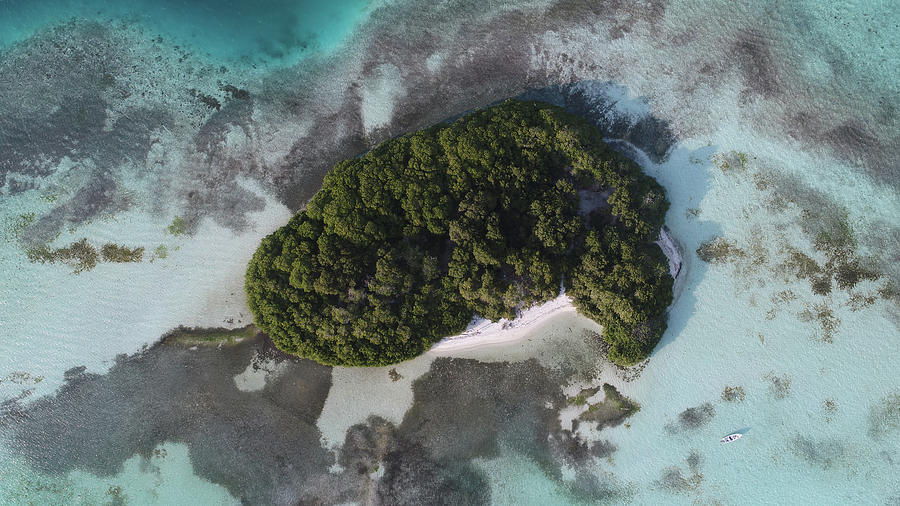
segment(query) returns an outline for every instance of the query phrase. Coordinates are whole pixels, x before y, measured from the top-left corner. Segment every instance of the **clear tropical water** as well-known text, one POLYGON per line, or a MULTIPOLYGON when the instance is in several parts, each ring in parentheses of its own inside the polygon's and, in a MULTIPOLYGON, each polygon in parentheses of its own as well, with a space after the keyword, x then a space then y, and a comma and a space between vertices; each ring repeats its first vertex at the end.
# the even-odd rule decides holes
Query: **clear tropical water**
POLYGON ((503 504, 593 503, 676 504, 896 504, 900 499, 900 345, 898 298, 900 122, 896 75, 900 74, 900 17, 891 2, 783 3, 652 2, 598 7, 572 3, 308 4, 287 2, 218 4, 159 2, 141 5, 86 2, 0 2, 0 228, 0 503, 30 504, 293 502, 314 496, 329 504, 379 498, 385 503, 461 498, 503 504), (238 327, 249 322, 242 289, 243 268, 260 238, 284 222, 317 187, 329 165, 389 137, 518 94, 560 103, 598 123, 610 139, 666 187, 672 205, 666 222, 686 253, 665 337, 642 370, 625 373, 603 363, 592 323, 570 315, 555 317, 518 344, 468 352, 456 359, 427 355, 392 369, 332 370, 283 359, 257 341, 216 348, 144 347, 175 326, 238 327), (45 242, 59 248, 83 238, 97 246, 110 242, 145 248, 142 263, 103 263, 76 275, 71 265, 28 262, 27 249, 45 242), (583 407, 566 402, 582 388, 607 382, 641 405, 639 411, 613 427, 583 421, 573 432, 593 453, 560 443, 583 407), (822 287, 834 238, 844 238, 840 257, 870 272, 855 284, 835 277, 822 287), (706 263, 694 251, 716 236, 729 242, 728 256, 706 263), (739 430, 744 438, 723 446, 720 437, 739 430))
POLYGON ((0 45, 6 46, 22 40, 47 27, 77 19, 96 20, 111 24, 126 24, 143 31, 147 36, 160 37, 172 44, 183 46, 187 51, 226 62, 240 61, 246 65, 263 65, 297 61, 307 54, 330 50, 341 43, 368 11, 369 0, 351 0, 332 2, 315 2, 268 0, 261 1, 191 2, 177 0, 157 2, 126 2, 83 0, 63 0, 47 2, 33 2, 25 0, 9 0, 0 4, 0 45))

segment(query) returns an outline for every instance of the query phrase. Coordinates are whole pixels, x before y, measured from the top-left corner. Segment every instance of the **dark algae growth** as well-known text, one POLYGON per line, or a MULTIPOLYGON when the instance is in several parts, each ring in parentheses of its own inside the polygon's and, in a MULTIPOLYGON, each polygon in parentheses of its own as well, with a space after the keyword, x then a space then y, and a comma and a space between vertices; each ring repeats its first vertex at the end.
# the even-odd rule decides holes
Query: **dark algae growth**
POLYGON ((327 176, 320 191, 286 225, 264 239, 250 262, 246 277, 248 300, 257 324, 282 350, 332 365, 370 366, 396 363, 418 355, 445 336, 461 332, 475 314, 493 320, 515 317, 517 310, 557 297, 563 282, 579 311, 603 325, 610 359, 621 364, 632 364, 648 356, 666 328, 665 311, 672 298, 672 281, 663 252, 655 245, 668 205, 663 189, 633 162, 610 149, 593 126, 555 106, 534 102, 509 101, 444 124, 388 141, 361 157, 339 162, 327 176), (580 206, 582 200, 601 204, 580 206))

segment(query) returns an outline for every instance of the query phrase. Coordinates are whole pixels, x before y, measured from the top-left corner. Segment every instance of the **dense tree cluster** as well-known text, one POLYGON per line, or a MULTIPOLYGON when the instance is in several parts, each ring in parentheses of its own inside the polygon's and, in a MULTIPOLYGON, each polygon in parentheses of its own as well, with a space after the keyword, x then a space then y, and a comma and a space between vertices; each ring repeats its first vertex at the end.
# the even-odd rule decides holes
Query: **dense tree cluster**
POLYGON ((289 223, 263 240, 248 267, 246 288, 257 325, 282 349, 326 364, 383 366, 419 355, 440 338, 462 331, 475 314, 494 320, 514 317, 517 309, 555 298, 564 280, 580 311, 603 325, 611 359, 627 365, 647 356, 665 329, 664 311, 671 299, 671 280, 663 254, 654 244, 668 206, 663 189, 629 160, 609 149, 594 127, 556 107, 540 103, 509 101, 455 121, 385 142, 360 158, 340 162, 325 178, 322 189, 289 223), (609 196, 605 204, 589 213, 580 208, 580 193, 609 196))

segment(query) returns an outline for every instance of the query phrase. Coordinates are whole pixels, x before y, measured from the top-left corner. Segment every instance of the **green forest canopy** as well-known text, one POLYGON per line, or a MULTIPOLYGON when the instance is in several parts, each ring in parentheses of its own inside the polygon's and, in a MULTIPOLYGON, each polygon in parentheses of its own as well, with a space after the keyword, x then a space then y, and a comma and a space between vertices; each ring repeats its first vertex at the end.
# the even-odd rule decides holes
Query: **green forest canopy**
POLYGON ((322 189, 288 223, 264 239, 251 260, 246 276, 247 297, 257 324, 281 350, 332 365, 369 366, 393 364, 417 356, 441 338, 462 332, 475 314, 494 320, 515 317, 517 310, 557 297, 563 280, 580 313, 602 324, 610 360, 623 365, 641 361, 652 351, 665 329, 665 311, 672 298, 672 281, 664 255, 655 244, 668 204, 662 187, 634 163, 605 145, 597 128, 551 104, 511 100, 454 121, 385 142, 363 156, 338 163, 325 178, 322 189), (579 193, 607 197, 604 206, 582 215, 579 193))

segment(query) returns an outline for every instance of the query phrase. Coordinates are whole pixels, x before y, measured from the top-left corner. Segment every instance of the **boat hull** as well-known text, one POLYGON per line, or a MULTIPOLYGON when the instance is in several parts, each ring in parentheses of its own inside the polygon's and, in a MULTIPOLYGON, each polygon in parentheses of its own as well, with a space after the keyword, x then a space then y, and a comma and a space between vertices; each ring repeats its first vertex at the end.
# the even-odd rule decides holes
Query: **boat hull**
POLYGON ((721 443, 728 443, 733 442, 741 438, 743 434, 737 433, 733 434, 731 434, 721 439, 721 443))

